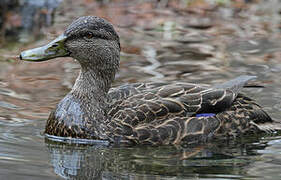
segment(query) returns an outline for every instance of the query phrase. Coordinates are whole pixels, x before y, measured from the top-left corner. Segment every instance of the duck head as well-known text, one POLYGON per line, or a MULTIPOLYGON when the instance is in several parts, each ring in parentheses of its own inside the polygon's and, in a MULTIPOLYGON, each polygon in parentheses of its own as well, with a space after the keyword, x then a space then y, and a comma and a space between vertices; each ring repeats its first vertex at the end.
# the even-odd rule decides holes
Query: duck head
POLYGON ((90 67, 94 68, 107 69, 118 69, 119 64, 120 44, 118 35, 111 24, 107 21, 101 18, 93 16, 84 16, 86 17, 81 17, 71 23, 62 35, 57 38, 48 44, 44 46, 24 51, 20 55, 21 60, 38 62, 56 58, 57 57, 72 57, 77 60, 81 65, 81 67, 86 69, 90 67))

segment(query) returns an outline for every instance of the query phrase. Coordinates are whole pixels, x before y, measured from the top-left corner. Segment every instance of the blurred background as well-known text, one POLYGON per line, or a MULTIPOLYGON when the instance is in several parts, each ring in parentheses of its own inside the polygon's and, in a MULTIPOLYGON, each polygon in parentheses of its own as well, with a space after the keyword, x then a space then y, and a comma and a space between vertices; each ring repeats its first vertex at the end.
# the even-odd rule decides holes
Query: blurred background
POLYGON ((122 51, 121 55, 120 70, 116 77, 115 86, 127 83, 155 81, 171 82, 178 81, 209 84, 222 82, 243 74, 258 76, 256 83, 266 87, 259 89, 245 89, 245 93, 256 99, 275 120, 281 121, 281 18, 281 2, 277 0, 0 0, 0 177, 8 179, 20 178, 27 179, 195 179, 281 179, 281 139, 278 135, 259 138, 255 137, 231 143, 216 143, 194 147, 154 147, 110 148, 91 146, 78 147, 46 141, 43 134, 45 122, 50 112, 55 106, 70 90, 79 72, 79 65, 70 58, 59 58, 40 63, 22 62, 18 60, 19 53, 23 50, 40 46, 60 35, 73 20, 83 15, 93 15, 105 18, 113 24, 120 37, 122 51))

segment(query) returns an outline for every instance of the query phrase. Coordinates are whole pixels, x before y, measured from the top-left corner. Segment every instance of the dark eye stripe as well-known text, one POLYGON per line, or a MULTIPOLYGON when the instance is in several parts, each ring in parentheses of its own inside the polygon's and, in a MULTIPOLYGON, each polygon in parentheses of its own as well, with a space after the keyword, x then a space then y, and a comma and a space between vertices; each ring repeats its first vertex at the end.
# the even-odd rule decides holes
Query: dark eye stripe
POLYGON ((94 37, 102 39, 108 39, 108 37, 101 34, 94 34, 94 37))
POLYGON ((85 38, 86 37, 88 39, 95 38, 108 40, 112 40, 111 38, 103 34, 96 31, 92 32, 94 31, 90 31, 86 30, 88 31, 81 31, 78 33, 73 33, 68 37, 69 41, 71 39, 81 38, 85 38), (93 37, 89 37, 90 35, 88 34, 92 34, 91 36, 93 37))

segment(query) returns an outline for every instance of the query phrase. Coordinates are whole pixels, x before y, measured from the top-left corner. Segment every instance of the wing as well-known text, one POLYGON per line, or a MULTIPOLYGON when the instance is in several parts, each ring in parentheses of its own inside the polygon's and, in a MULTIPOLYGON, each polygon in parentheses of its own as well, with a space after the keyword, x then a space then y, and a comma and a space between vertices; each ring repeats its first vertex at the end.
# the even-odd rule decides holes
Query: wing
POLYGON ((109 113, 112 117, 112 121, 108 125, 111 130, 112 136, 118 136, 136 143, 161 144, 178 143, 182 141, 191 143, 194 142, 204 141, 216 135, 224 136, 225 135, 234 135, 243 133, 251 128, 251 126, 265 118, 268 123, 270 120, 265 112, 256 104, 248 98, 239 93, 247 81, 253 78, 249 76, 243 76, 223 84, 212 86, 199 85, 186 83, 162 84, 156 84, 152 83, 148 84, 128 85, 131 93, 125 93, 127 90, 118 89, 115 94, 115 101, 111 106, 109 113), (197 117, 196 115, 201 113, 211 113, 214 115, 207 117, 197 117), (116 94, 123 93, 122 98, 116 94))
POLYGON ((127 118, 133 119, 137 118, 136 122, 149 122, 154 119, 168 118, 165 116, 193 116, 199 113, 218 113, 230 107, 245 83, 255 77, 249 76, 242 76, 222 84, 211 87, 187 83, 176 83, 172 84, 160 83, 150 83, 146 84, 142 83, 127 85, 111 90, 109 94, 111 101, 109 114, 116 118, 127 118))
MULTIPOLYGON (((216 85, 212 87, 204 85, 199 85, 187 83, 178 83, 170 84, 160 83, 136 84, 126 85, 110 91, 109 96, 112 100, 110 106, 108 114, 112 117, 113 120, 109 126, 116 127, 120 127, 118 131, 123 132, 123 127, 133 127, 140 126, 144 124, 157 125, 163 123, 163 122, 176 117, 193 117, 201 113, 214 113, 216 114, 230 108, 237 95, 247 81, 252 78, 239 77, 222 85, 216 85)), ((130 134, 129 130, 126 134, 130 134)))

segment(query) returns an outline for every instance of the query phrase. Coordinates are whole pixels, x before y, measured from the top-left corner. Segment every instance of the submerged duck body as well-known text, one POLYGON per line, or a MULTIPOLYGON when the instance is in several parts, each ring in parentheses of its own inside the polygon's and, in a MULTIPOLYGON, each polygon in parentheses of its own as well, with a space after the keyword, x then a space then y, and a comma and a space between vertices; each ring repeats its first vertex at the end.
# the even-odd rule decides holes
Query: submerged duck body
POLYGON ((265 111, 251 99, 240 93, 241 90, 247 82, 256 77, 250 76, 242 76, 222 84, 210 86, 185 83, 139 83, 126 85, 115 88, 110 88, 119 67, 120 46, 119 37, 110 23, 101 18, 89 16, 76 19, 67 29, 65 33, 47 45, 42 47, 21 52, 20 59, 30 61, 42 61, 58 57, 69 56, 74 58, 81 64, 81 71, 72 89, 51 113, 47 121, 45 131, 47 135, 85 139, 106 140, 112 142, 136 144, 171 144, 204 142, 215 137, 238 136, 242 134, 273 129, 275 124, 265 111))

